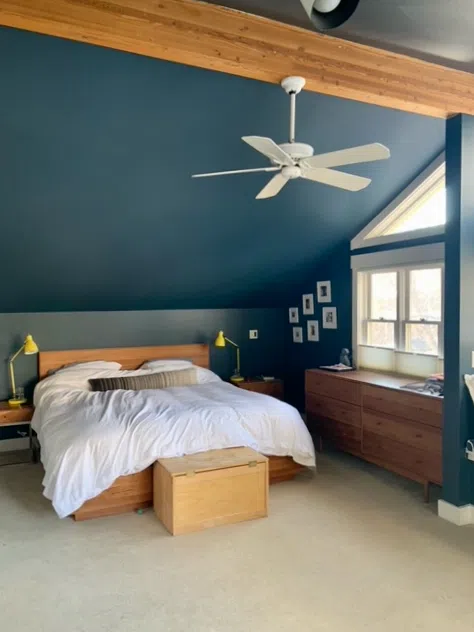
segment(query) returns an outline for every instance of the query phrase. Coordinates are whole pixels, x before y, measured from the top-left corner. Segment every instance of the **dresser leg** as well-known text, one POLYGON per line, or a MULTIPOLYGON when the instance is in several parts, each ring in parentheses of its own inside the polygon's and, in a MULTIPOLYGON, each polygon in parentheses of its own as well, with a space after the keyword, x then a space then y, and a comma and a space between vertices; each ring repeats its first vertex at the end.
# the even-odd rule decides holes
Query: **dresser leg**
POLYGON ((425 503, 429 503, 430 501, 430 483, 429 481, 425 481, 424 486, 424 501, 425 503))

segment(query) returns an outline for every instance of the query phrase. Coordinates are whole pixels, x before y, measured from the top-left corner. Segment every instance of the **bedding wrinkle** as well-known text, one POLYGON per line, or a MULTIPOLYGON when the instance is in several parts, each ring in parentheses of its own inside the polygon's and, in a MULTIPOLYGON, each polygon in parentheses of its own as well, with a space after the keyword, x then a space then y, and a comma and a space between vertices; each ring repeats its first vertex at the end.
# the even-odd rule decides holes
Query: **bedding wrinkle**
MULTIPOLYGON (((61 371, 39 383, 35 391, 36 407, 32 423, 42 447, 42 460, 45 468, 44 495, 51 500, 59 517, 65 517, 73 513, 86 501, 110 487, 118 477, 142 471, 158 459, 245 445, 267 455, 290 455, 299 463, 309 466, 315 465, 314 447, 308 431, 297 410, 288 404, 264 395, 247 391, 224 382, 210 371, 196 367, 201 384, 152 390, 91 392, 88 383, 89 378, 117 376, 117 370, 84 369, 61 371)), ((125 373, 141 374, 139 370, 125 373)))

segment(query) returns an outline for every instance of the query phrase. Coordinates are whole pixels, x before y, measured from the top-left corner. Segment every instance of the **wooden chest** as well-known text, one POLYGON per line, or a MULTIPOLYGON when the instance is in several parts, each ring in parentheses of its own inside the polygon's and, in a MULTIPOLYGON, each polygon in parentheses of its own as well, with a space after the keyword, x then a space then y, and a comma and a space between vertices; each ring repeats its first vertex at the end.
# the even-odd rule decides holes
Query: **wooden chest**
POLYGON ((170 533, 176 535, 199 530, 215 526, 268 516, 268 459, 251 449, 243 447, 211 451, 177 458, 161 459, 154 464, 154 509, 156 514, 170 533))

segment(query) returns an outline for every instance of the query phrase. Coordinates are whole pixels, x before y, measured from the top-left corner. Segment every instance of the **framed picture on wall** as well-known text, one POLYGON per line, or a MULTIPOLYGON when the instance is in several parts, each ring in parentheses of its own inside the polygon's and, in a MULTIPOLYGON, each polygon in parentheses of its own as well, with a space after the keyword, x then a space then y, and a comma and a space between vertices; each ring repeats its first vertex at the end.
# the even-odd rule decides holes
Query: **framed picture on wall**
POLYGON ((322 281, 317 283, 317 299, 318 303, 331 303, 332 298, 331 297, 331 281, 322 281))
POLYGON ((293 327, 293 342, 296 343, 302 343, 303 341, 303 328, 301 327, 293 327))
POLYGON ((289 308, 289 322, 292 323, 298 323, 299 321, 299 311, 298 307, 293 307, 289 308))
POLYGON ((303 315, 313 315, 314 313, 314 295, 312 294, 306 294, 302 296, 303 308, 303 315))
POLYGON ((308 320, 307 323, 307 333, 308 341, 314 342, 318 342, 319 340, 319 322, 316 320, 308 320))
POLYGON ((323 307, 322 312, 323 328, 330 329, 337 329, 337 307, 323 307))

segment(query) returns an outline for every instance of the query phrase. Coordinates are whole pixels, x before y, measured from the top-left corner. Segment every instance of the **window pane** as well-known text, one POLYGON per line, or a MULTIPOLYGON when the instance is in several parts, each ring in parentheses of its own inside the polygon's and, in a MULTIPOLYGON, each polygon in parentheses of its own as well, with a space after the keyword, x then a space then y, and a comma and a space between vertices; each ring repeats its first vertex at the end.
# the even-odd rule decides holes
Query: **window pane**
POLYGON ((438 325, 420 324, 406 324, 406 350, 410 352, 438 355, 438 325))
POLYGON ((394 328, 394 323, 384 322, 367 322, 367 344, 371 346, 394 348, 395 347, 394 328))
POLYGON ((441 268, 431 268, 433 269, 416 270, 412 270, 409 275, 410 307, 410 313, 409 320, 418 320, 441 321, 442 310, 441 291, 441 268))
POLYGON ((382 234, 387 235, 396 234, 418 229, 442 225, 446 224, 446 191, 444 181, 435 187, 419 200, 413 204, 413 206, 403 213, 400 218, 393 222, 382 234))
POLYGON ((371 309, 370 319, 374 319, 397 320, 397 272, 386 272, 384 273, 375 273, 370 275, 371 309))

